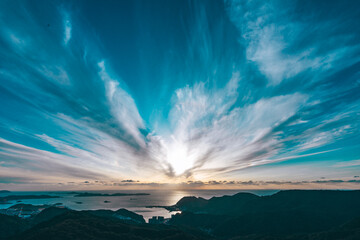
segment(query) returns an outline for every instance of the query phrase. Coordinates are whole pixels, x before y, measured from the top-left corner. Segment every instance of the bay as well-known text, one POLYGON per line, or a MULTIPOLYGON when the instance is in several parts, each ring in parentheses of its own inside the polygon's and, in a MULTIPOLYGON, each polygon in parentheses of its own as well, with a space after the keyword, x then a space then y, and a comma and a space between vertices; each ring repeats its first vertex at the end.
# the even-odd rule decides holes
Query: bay
MULTIPOLYGON (((86 192, 108 194, 119 193, 147 193, 151 195, 127 196, 104 196, 82 197, 75 197, 76 193, 64 192, 48 192, 44 191, 30 192, 20 192, 0 193, 0 198, 9 195, 43 195, 59 196, 62 198, 38 199, 25 199, 20 202, 14 201, 8 204, 0 204, 0 209, 6 208, 19 203, 38 205, 47 204, 55 204, 60 203, 64 206, 74 210, 96 210, 100 209, 117 210, 121 208, 125 208, 138 214, 143 215, 146 221, 153 216, 163 216, 168 219, 173 214, 162 208, 146 208, 146 206, 169 206, 173 205, 182 198, 186 196, 194 196, 208 199, 215 196, 233 195, 240 192, 249 192, 261 196, 270 195, 275 193, 279 190, 230 190, 225 190, 114 190, 92 191, 87 191, 86 192)), ((86 191, 78 191, 79 192, 84 192, 86 191)))

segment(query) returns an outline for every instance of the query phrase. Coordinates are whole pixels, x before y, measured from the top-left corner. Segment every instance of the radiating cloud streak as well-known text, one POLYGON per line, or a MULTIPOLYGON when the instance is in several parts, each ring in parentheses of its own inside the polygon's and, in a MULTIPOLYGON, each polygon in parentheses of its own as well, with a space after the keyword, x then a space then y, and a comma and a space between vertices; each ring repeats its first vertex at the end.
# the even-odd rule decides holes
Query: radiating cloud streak
POLYGON ((145 146, 144 138, 138 129, 145 129, 144 123, 142 118, 141 118, 135 103, 132 97, 123 89, 119 86, 119 82, 111 78, 106 70, 104 61, 100 61, 98 65, 100 69, 99 74, 100 78, 104 81, 105 85, 106 95, 113 115, 119 123, 126 131, 129 135, 129 137, 133 137, 137 144, 144 148, 145 146))
POLYGON ((173 134, 164 141, 165 156, 172 166, 176 167, 175 176, 184 172, 189 175, 195 170, 210 168, 210 172, 215 168, 235 166, 247 167, 256 165, 278 153, 282 141, 277 136, 277 132, 269 133, 278 124, 285 121, 296 113, 300 106, 305 104, 307 97, 301 94, 297 94, 274 97, 269 99, 261 99, 257 102, 242 108, 238 107, 231 110, 237 99, 236 87, 240 77, 236 74, 224 88, 217 91, 210 92, 206 90, 203 82, 191 89, 187 87, 177 91, 174 107, 169 114, 174 127, 173 134))
POLYGON ((78 178, 93 178, 104 177, 103 173, 97 173, 94 171, 85 169, 83 165, 76 162, 74 156, 66 156, 25 146, 23 145, 10 142, 4 139, 0 139, 1 153, 0 152, 1 159, 5 160, 5 164, 1 164, 1 175, 4 176, 22 178, 28 178, 40 180, 44 180, 44 177, 48 181, 52 178, 59 177, 64 179, 73 177, 78 178), (50 175, 42 176, 43 172, 50 175), (32 173, 38 173, 35 175, 32 173))
MULTIPOLYGON (((71 9, 59 8, 44 4, 45 11, 38 12, 25 2, 20 8, 15 4, 0 4, 0 74, 0 92, 3 102, 0 112, 0 183, 57 185, 68 186, 161 186, 165 184, 179 184, 187 187, 242 186, 285 186, 341 183, 328 180, 293 180, 295 173, 293 168, 287 170, 287 180, 258 180, 256 173, 243 179, 243 169, 272 168, 275 164, 291 165, 308 161, 311 168, 313 162, 336 161, 323 168, 338 168, 342 175, 334 175, 334 179, 346 184, 358 184, 347 179, 348 175, 358 169, 359 154, 358 145, 360 124, 359 44, 360 32, 349 26, 348 16, 356 16, 356 10, 342 8, 336 17, 326 13, 326 6, 310 5, 311 13, 304 13, 297 5, 279 1, 262 2, 252 1, 225 1, 225 5, 213 6, 207 2, 192 3, 189 16, 184 20, 180 38, 186 43, 176 40, 170 50, 166 48, 171 34, 161 35, 158 52, 177 57, 145 56, 146 48, 153 49, 151 38, 128 52, 140 52, 140 57, 146 64, 146 68, 136 65, 132 71, 141 73, 151 80, 147 88, 136 88, 123 69, 114 67, 117 58, 123 61, 126 56, 111 56, 112 48, 103 45, 102 40, 83 18, 76 18, 71 9), (139 100, 141 95, 154 97, 146 99, 149 104, 139 100)), ((129 36, 115 28, 111 36, 118 34, 125 40, 129 36)))

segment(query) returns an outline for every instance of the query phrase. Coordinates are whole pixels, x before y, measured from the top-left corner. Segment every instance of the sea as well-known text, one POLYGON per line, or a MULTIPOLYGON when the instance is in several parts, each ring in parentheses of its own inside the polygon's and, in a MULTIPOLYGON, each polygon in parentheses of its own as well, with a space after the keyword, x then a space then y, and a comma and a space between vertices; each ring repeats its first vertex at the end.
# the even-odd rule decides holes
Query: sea
POLYGON ((174 212, 170 212, 163 208, 147 208, 147 206, 170 206, 175 204, 182 198, 186 196, 194 196, 209 199, 214 196, 217 197, 227 195, 233 195, 240 192, 247 192, 262 196, 274 194, 280 190, 108 190, 106 191, 78 191, 81 192, 89 192, 106 194, 121 193, 147 193, 151 195, 127 196, 111 196, 75 197, 76 193, 66 192, 29 192, 20 192, 0 193, 0 198, 9 195, 45 195, 58 196, 61 198, 39 199, 29 199, 19 200, 22 202, 14 201, 8 204, 0 204, 0 209, 3 209, 19 203, 38 205, 48 204, 49 205, 56 204, 61 205, 74 210, 95 210, 102 209, 117 210, 121 208, 125 208, 143 216, 146 221, 153 216, 162 216, 169 219, 174 212))

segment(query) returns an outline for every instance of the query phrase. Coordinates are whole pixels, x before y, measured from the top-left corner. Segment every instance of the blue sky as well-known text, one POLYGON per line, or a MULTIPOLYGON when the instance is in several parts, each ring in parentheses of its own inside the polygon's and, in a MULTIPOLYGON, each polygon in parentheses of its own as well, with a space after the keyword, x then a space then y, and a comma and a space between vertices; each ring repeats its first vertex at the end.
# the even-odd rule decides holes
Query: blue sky
POLYGON ((360 20, 360 10, 358 1, 179 1, 86 1, 0 1, 0 94, 1 98, 0 119, 0 188, 17 189, 134 188, 174 186, 198 188, 358 188, 360 171, 360 29, 355 26, 360 20))

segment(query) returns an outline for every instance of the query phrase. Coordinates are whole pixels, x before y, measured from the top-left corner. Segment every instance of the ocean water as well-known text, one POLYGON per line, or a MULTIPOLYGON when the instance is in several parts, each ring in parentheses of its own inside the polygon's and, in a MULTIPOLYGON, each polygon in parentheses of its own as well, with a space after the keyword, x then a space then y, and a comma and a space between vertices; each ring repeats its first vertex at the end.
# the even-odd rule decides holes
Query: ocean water
MULTIPOLYGON (((137 196, 121 196, 107 197, 103 196, 99 197, 76 197, 68 192, 22 192, 0 193, 0 197, 3 197, 7 195, 38 195, 43 194, 56 196, 60 196, 62 198, 44 199, 27 199, 21 200, 21 203, 37 205, 46 204, 54 204, 59 203, 71 209, 78 210, 93 210, 102 209, 117 210, 121 208, 125 208, 143 216, 147 220, 153 216, 163 216, 168 219, 173 214, 162 208, 146 208, 146 206, 168 206, 173 205, 183 197, 190 196, 202 197, 208 199, 214 196, 234 195, 239 192, 249 192, 261 196, 275 194, 279 190, 113 190, 111 191, 87 191, 85 192, 106 193, 148 193, 151 195, 137 196), (104 201, 110 201, 109 203, 105 203, 104 201), (83 202, 80 204, 76 203, 78 202, 83 202)), ((14 201, 9 204, 0 204, 0 208, 7 208, 18 203, 17 201, 14 201)), ((86 191, 78 191, 82 193, 86 191)))

